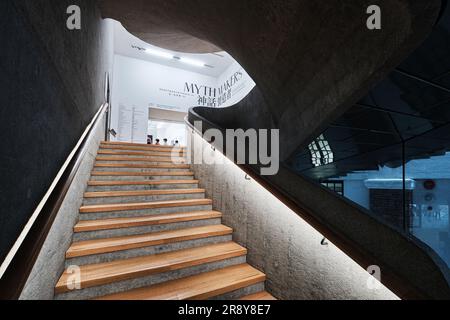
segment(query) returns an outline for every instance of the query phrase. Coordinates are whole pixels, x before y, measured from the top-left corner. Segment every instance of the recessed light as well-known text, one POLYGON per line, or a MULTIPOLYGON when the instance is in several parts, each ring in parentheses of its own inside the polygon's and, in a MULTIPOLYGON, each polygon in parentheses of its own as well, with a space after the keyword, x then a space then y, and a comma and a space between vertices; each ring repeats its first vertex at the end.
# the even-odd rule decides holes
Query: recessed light
POLYGON ((205 63, 201 61, 187 58, 183 57, 180 57, 180 62, 182 62, 191 65, 200 67, 204 67, 205 65, 205 63))
POLYGON ((144 51, 148 54, 163 58, 168 59, 173 59, 174 57, 173 55, 167 52, 157 50, 149 48, 148 48, 144 51))

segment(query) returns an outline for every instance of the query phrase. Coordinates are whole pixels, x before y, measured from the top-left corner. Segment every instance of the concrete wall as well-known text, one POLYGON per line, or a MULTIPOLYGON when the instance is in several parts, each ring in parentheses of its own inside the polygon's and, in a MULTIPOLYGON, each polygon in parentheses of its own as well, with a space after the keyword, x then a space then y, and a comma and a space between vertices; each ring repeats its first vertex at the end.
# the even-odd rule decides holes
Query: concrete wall
POLYGON ((21 300, 46 300, 53 299, 54 295, 54 288, 61 275, 64 270, 65 262, 65 254, 72 242, 74 225, 79 221, 79 209, 82 205, 84 193, 87 187, 100 143, 104 139, 105 125, 105 116, 104 116, 96 127, 93 135, 88 142, 88 150, 83 159, 58 213, 34 266, 20 297, 21 300))
POLYGON ((207 196, 213 200, 213 207, 224 214, 223 223, 234 228, 233 239, 248 248, 248 262, 267 274, 267 288, 272 294, 281 299, 398 299, 393 293, 380 284, 378 289, 369 289, 367 283, 369 274, 330 242, 327 246, 320 245, 323 236, 256 182, 245 180, 245 173, 218 151, 213 151, 208 144, 197 135, 188 132, 192 147, 192 155, 203 147, 209 158, 224 163, 215 165, 197 164, 192 165, 196 178, 200 180, 201 187, 207 189, 207 196))
POLYGON ((2 130, 0 130, 0 174, 2 178, 0 204, 0 262, 5 257, 40 201, 48 189, 59 170, 93 116, 104 100, 104 84, 105 72, 112 70, 113 35, 110 24, 102 20, 93 0, 80 0, 75 3, 81 7, 82 30, 69 31, 66 26, 67 7, 74 2, 67 0, 25 0, 21 1, 3 0, 0 4, 0 42, 2 46, 0 53, 0 117, 2 121, 2 130))

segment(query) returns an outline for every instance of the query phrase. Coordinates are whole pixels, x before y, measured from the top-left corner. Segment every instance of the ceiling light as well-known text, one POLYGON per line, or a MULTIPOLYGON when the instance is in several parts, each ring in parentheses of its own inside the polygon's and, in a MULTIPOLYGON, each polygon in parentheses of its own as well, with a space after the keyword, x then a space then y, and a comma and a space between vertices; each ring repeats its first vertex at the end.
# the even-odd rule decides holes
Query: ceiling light
POLYGON ((180 60, 182 62, 191 65, 200 67, 204 67, 205 65, 205 63, 201 61, 187 58, 181 57, 180 60))
POLYGON ((173 55, 167 52, 156 50, 148 48, 144 51, 148 54, 150 54, 159 57, 168 59, 172 59, 173 57, 173 55))

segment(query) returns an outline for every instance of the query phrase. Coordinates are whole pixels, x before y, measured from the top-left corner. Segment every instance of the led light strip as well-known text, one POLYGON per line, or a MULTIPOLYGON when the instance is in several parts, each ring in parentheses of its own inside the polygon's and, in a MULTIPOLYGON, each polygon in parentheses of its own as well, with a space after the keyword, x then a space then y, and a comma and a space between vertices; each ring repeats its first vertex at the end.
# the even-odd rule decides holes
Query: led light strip
POLYGON ((74 156, 76 152, 79 148, 85 137, 88 133, 99 113, 103 111, 105 104, 102 105, 102 106, 89 124, 86 128, 83 134, 74 148, 66 160, 53 181, 50 187, 43 198, 40 202, 27 223, 16 241, 3 262, 0 267, 0 278, 2 278, 9 265, 17 252, 34 223, 39 215, 50 195, 53 191, 64 172, 67 167, 74 156))
MULTIPOLYGON (((179 57, 172 54, 170 52, 158 50, 152 48, 148 48, 144 50, 146 54, 152 55, 157 57, 171 60, 171 59, 180 61, 181 62, 190 65, 198 67, 212 67, 208 65, 207 65, 203 62, 199 60, 183 57, 179 57)), ((133 46, 131 47, 136 48, 140 50, 142 49, 137 47, 133 46)))

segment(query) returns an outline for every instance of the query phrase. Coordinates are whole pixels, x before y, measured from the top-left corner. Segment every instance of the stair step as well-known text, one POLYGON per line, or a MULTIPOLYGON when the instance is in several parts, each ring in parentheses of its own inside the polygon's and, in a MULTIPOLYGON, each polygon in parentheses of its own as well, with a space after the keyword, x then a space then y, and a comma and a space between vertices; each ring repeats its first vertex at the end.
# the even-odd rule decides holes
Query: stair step
POLYGON ((93 168, 132 168, 143 169, 147 168, 156 169, 190 169, 190 166, 185 164, 137 164, 125 163, 113 164, 107 163, 109 164, 101 163, 96 163, 93 168))
POLYGON ((104 191, 86 192, 84 195, 83 206, 96 205, 108 204, 145 202, 164 201, 178 200, 195 199, 203 199, 205 195, 205 189, 193 188, 195 189, 164 189, 142 190, 118 191, 104 191))
POLYGON ((104 142, 99 143, 103 146, 123 146, 140 147, 151 148, 170 149, 186 149, 186 147, 182 146, 161 145, 136 143, 122 142, 102 141, 104 142))
POLYGON ((238 300, 248 300, 252 301, 263 300, 267 301, 272 300, 278 300, 266 291, 262 291, 257 293, 245 296, 238 300))
MULTIPOLYGON (((174 148, 173 146, 156 145, 152 145, 140 143, 121 142, 119 141, 101 141, 101 144, 104 145, 110 145, 129 146, 136 146, 147 147, 166 148, 170 148, 168 149, 174 148)), ((182 149, 186 149, 186 147, 182 146, 178 146, 178 147, 174 147, 176 148, 182 149)))
POLYGON ((91 176, 194 176, 194 173, 189 171, 184 172, 163 171, 157 171, 151 172, 153 171, 143 172, 129 172, 123 171, 125 172, 117 171, 93 171, 91 176))
POLYGON ((74 242, 70 247, 66 253, 66 259, 97 254, 107 253, 151 246, 191 240, 203 238, 214 237, 226 235, 230 235, 232 233, 232 229, 223 225, 214 225, 210 226, 207 226, 157 232, 147 234, 103 239, 74 242))
POLYGON ((166 189, 191 189, 198 188, 199 181, 192 178, 185 180, 180 180, 174 177, 170 179, 157 179, 147 180, 143 179, 139 181, 135 179, 107 180, 93 180, 88 182, 87 192, 119 191, 151 190, 166 189))
POLYGON ((115 191, 93 192, 86 192, 84 195, 85 198, 104 198, 111 197, 146 196, 163 195, 186 194, 205 193, 205 189, 158 189, 156 190, 149 190, 127 191, 115 191))
POLYGON ((114 204, 83 206, 80 209, 80 213, 86 213, 109 212, 131 210, 138 210, 159 208, 176 207, 187 206, 191 206, 212 205, 212 200, 208 199, 189 199, 187 200, 180 200, 164 201, 152 202, 136 203, 114 204))
POLYGON ((165 151, 119 151, 107 149, 99 149, 98 151, 98 155, 103 155, 124 156, 135 156, 156 157, 163 157, 165 158, 174 156, 175 158, 176 159, 181 157, 185 154, 172 154, 171 152, 165 151))
POLYGON ((144 171, 138 170, 132 171, 120 170, 118 169, 114 171, 100 171, 102 170, 92 172, 91 176, 91 180, 98 180, 105 181, 116 180, 120 181, 129 180, 169 180, 173 179, 178 180, 186 180, 194 178, 194 173, 189 171, 144 171))
POLYGON ((94 167, 95 172, 127 172, 125 173, 134 172, 142 173, 153 172, 163 173, 170 172, 174 172, 185 173, 190 172, 190 167, 186 165, 178 166, 180 167, 174 166, 169 167, 167 164, 161 166, 157 165, 149 165, 135 164, 137 165, 129 164, 123 164, 110 163, 106 164, 96 164, 94 167))
POLYGON ((104 156, 102 157, 97 157, 95 161, 102 162, 106 161, 110 162, 114 161, 121 162, 139 162, 160 163, 171 163, 175 161, 177 163, 184 163, 186 159, 179 157, 181 158, 175 158, 173 159, 170 157, 119 157, 114 156, 108 157, 104 156))
POLYGON ((101 149, 122 150, 144 151, 161 152, 182 152, 186 151, 184 149, 176 148, 164 148, 166 147, 161 148, 160 146, 133 146, 113 145, 101 144, 100 147, 101 149))
POLYGON ((117 186, 132 185, 136 186, 141 185, 165 185, 188 184, 197 184, 200 182, 197 180, 148 180, 146 181, 90 181, 88 182, 88 186, 117 186))
POLYGON ((105 219, 99 220, 87 220, 78 222, 74 228, 74 232, 84 232, 115 229, 137 227, 151 225, 169 224, 174 223, 207 219, 212 219, 221 218, 222 214, 220 212, 211 210, 209 211, 198 211, 182 213, 177 213, 128 218, 105 219))
POLYGON ((242 264, 225 268, 192 276, 180 279, 170 281, 143 288, 136 289, 121 293, 100 297, 99 300, 198 300, 211 298, 255 284, 265 281, 265 274, 247 264, 242 264))
MULTIPOLYGON (((81 289, 97 286, 119 281, 135 278, 142 277, 153 274, 167 272, 231 258, 246 255, 247 250, 234 242, 223 243, 194 248, 135 258, 115 261, 98 264, 80 266, 80 285, 81 289)), ((55 288, 55 292, 58 294, 70 291, 67 286, 67 284, 73 274, 66 270, 62 275, 55 288)))

